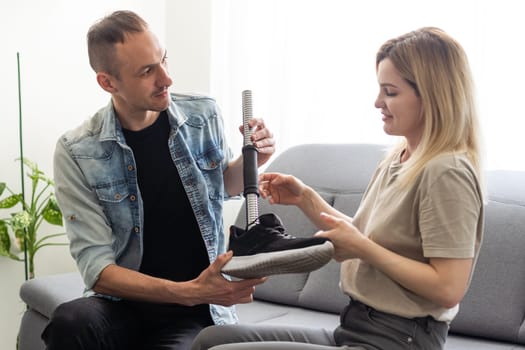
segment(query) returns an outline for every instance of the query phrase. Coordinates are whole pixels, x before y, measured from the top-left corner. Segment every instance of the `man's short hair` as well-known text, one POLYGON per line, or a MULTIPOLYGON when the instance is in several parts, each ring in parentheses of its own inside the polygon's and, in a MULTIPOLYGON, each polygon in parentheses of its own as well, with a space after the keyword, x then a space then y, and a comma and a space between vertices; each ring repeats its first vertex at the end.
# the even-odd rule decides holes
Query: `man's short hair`
POLYGON ((87 38, 89 61, 92 69, 96 72, 104 71, 116 77, 119 75, 119 68, 115 56, 115 43, 124 43, 127 35, 131 33, 138 33, 143 32, 149 28, 147 22, 135 13, 131 11, 115 11, 101 19, 91 26, 87 34, 87 38))

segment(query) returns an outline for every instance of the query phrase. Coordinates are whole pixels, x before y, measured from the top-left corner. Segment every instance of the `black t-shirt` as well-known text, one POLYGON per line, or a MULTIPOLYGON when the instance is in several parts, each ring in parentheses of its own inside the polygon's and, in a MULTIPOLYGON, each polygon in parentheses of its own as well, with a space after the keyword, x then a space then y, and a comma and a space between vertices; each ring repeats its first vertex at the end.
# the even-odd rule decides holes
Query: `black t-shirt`
POLYGON ((162 112, 154 124, 140 131, 132 131, 124 129, 126 141, 133 151, 137 168, 138 184, 143 201, 144 208, 143 255, 140 271, 146 274, 175 281, 185 281, 196 278, 210 263, 196 219, 176 168, 169 152, 168 141, 170 130, 169 120, 166 112, 162 112))

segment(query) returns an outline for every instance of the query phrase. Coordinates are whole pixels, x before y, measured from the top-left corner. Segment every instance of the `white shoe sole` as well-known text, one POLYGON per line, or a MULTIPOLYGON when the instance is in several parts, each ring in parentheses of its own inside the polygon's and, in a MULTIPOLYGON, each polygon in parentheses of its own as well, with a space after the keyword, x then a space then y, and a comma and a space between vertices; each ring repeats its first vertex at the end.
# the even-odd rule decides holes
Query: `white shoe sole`
POLYGON ((257 254, 248 256, 233 257, 222 269, 222 273, 235 277, 243 279, 256 278, 278 274, 297 273, 309 272, 317 269, 328 263, 333 256, 334 250, 333 245, 330 241, 326 241, 325 243, 304 248, 257 254))

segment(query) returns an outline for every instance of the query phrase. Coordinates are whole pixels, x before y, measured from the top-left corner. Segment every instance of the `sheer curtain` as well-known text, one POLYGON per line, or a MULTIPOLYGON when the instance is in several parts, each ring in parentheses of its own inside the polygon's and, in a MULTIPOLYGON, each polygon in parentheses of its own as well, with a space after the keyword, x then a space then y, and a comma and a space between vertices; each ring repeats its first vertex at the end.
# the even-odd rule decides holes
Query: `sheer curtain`
POLYGON ((383 133, 380 115, 373 105, 378 90, 375 72, 375 52, 385 40, 423 26, 436 26, 445 30, 461 42, 469 57, 475 79, 485 143, 486 168, 525 170, 524 142, 525 110, 521 103, 524 98, 522 85, 525 80, 525 71, 520 63, 525 56, 524 35, 519 1, 501 0, 458 1, 454 0, 432 1, 412 0, 355 2, 343 0, 219 0, 212 2, 212 45, 211 94, 217 98, 223 110, 232 147, 239 150, 242 145, 237 126, 241 124, 241 90, 249 89, 253 91, 254 116, 263 117, 275 134, 279 152, 296 144, 311 142, 318 143, 360 142, 365 143, 393 143, 395 139, 383 133))

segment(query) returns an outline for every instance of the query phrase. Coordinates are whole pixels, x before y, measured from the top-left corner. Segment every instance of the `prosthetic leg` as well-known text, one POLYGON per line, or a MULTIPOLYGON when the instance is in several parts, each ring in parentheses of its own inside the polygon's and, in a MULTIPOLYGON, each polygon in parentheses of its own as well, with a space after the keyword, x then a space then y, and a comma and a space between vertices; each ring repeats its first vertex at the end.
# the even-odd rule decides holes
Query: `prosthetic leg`
POLYGON ((252 117, 252 95, 250 89, 242 92, 243 110, 243 129, 244 143, 242 151, 244 164, 243 169, 244 195, 246 202, 246 226, 242 228, 231 226, 229 248, 235 254, 232 258, 223 268, 222 272, 237 278, 254 278, 277 274, 308 272, 318 269, 330 261, 333 255, 333 245, 329 240, 320 237, 298 238, 286 233, 281 220, 277 215, 270 213, 259 216, 258 211, 258 181, 257 150, 251 141, 252 131, 247 123, 252 117))

